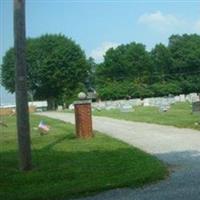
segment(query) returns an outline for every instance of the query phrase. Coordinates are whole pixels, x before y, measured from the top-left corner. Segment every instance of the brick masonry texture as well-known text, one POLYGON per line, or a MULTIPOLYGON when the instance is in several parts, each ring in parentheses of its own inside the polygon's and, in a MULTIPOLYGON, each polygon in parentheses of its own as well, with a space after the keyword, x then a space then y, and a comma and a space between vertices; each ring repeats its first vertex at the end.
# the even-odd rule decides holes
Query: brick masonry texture
POLYGON ((92 124, 91 109, 91 105, 90 103, 86 103, 84 104, 75 104, 75 113, 76 129, 76 133, 77 137, 84 138, 88 138, 93 137, 92 124))

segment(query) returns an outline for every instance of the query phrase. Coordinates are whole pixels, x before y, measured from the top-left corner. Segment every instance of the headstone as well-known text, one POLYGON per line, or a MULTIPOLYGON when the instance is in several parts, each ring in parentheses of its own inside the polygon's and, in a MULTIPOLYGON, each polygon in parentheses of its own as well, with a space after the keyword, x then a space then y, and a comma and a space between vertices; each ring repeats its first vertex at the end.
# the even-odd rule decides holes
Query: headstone
POLYGON ((159 106, 159 111, 162 112, 167 112, 169 110, 170 106, 166 100, 167 99, 162 99, 162 101, 159 106))
POLYGON ((74 105, 72 104, 70 104, 68 108, 70 109, 68 110, 74 110, 74 105))
POLYGON ((174 97, 175 101, 176 102, 180 102, 180 96, 176 96, 174 97))
POLYGON ((196 93, 192 93, 191 96, 192 102, 196 102, 200 100, 198 94, 196 93))
POLYGON ((186 95, 183 94, 179 95, 180 99, 180 102, 185 102, 186 101, 185 96, 186 95))
POLYGON ((143 102, 143 106, 146 106, 144 107, 149 106, 150 106, 149 99, 147 98, 148 99, 144 99, 143 102))
POLYGON ((200 101, 196 101, 198 102, 193 102, 192 105, 192 112, 195 113, 200 113, 200 101))
POLYGON ((108 105, 108 107, 107 105, 105 109, 108 110, 116 109, 117 108, 113 105, 108 105))
POLYGON ((200 100, 199 97, 197 93, 190 93, 190 94, 186 96, 186 100, 190 102, 191 103, 195 102, 200 100))
POLYGON ((105 107, 105 102, 93 102, 92 105, 92 107, 98 110, 100 110, 105 109, 106 105, 105 107))
POLYGON ((164 105, 160 106, 160 107, 159 111, 162 112, 167 112, 168 111, 170 107, 167 105, 164 105))
POLYGON ((131 105, 129 104, 125 104, 121 106, 120 111, 123 112, 129 112, 134 111, 131 105))
POLYGON ((57 111, 63 111, 63 106, 62 105, 58 105, 57 111))

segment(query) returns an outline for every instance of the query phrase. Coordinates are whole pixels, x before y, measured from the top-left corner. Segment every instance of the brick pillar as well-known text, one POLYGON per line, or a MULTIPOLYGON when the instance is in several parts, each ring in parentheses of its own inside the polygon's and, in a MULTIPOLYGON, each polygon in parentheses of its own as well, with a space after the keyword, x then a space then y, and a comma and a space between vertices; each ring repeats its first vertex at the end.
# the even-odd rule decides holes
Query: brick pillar
POLYGON ((76 133, 77 137, 82 138, 88 138, 93 137, 92 125, 91 108, 91 103, 88 101, 79 101, 81 102, 76 102, 74 103, 75 109, 75 115, 76 129, 76 133))

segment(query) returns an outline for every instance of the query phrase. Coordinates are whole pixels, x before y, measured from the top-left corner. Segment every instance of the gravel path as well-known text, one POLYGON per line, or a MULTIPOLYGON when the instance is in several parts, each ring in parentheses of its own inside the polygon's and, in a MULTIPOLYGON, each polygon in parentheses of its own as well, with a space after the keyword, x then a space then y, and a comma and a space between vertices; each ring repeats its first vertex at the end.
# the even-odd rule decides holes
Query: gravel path
MULTIPOLYGON (((79 199, 82 200, 170 200, 200 200, 200 131, 188 129, 183 129, 167 126, 135 122, 130 122, 122 120, 118 120, 105 117, 93 117, 93 125, 94 129, 107 134, 108 135, 126 142, 158 157, 159 159, 172 166, 172 174, 168 179, 146 187, 137 189, 132 189, 128 188, 111 190, 106 192, 101 193, 95 196, 79 199)), ((38 114, 68 122, 74 123, 74 115, 69 113, 48 112, 38 113, 38 114)))

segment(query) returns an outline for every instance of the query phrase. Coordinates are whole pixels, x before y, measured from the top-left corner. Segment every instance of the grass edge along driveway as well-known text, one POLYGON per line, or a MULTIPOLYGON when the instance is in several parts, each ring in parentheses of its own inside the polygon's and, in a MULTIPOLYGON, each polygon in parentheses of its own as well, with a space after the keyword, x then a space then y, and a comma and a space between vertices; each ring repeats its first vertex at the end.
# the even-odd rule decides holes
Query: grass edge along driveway
POLYGON ((1 129, 0 136, 0 157, 1 161, 0 170, 0 199, 7 200, 34 200, 38 199, 43 200, 67 199, 75 197, 87 196, 105 190, 122 187, 135 187, 154 182, 165 178, 168 173, 166 166, 154 157, 142 151, 127 144, 100 133, 95 132, 95 138, 84 140, 75 138, 74 133, 74 126, 60 121, 40 116, 31 116, 31 129, 32 147, 33 165, 34 167, 32 171, 23 173, 18 170, 16 129, 15 122, 15 117, 4 117, 3 119, 8 124, 8 128, 1 129), (41 136, 37 130, 37 126, 41 119, 51 127, 51 132, 47 135, 41 136))
POLYGON ((141 107, 143 106, 134 107, 134 111, 130 112, 122 112, 119 110, 115 109, 109 110, 93 111, 94 116, 104 116, 113 118, 117 119, 121 119, 129 121, 142 122, 157 124, 164 125, 169 125, 174 126, 180 128, 190 128, 198 130, 200 130, 200 114, 192 114, 192 106, 190 103, 186 102, 187 103, 177 103, 171 106, 171 108, 166 112, 160 112, 158 108, 154 107, 141 107))

